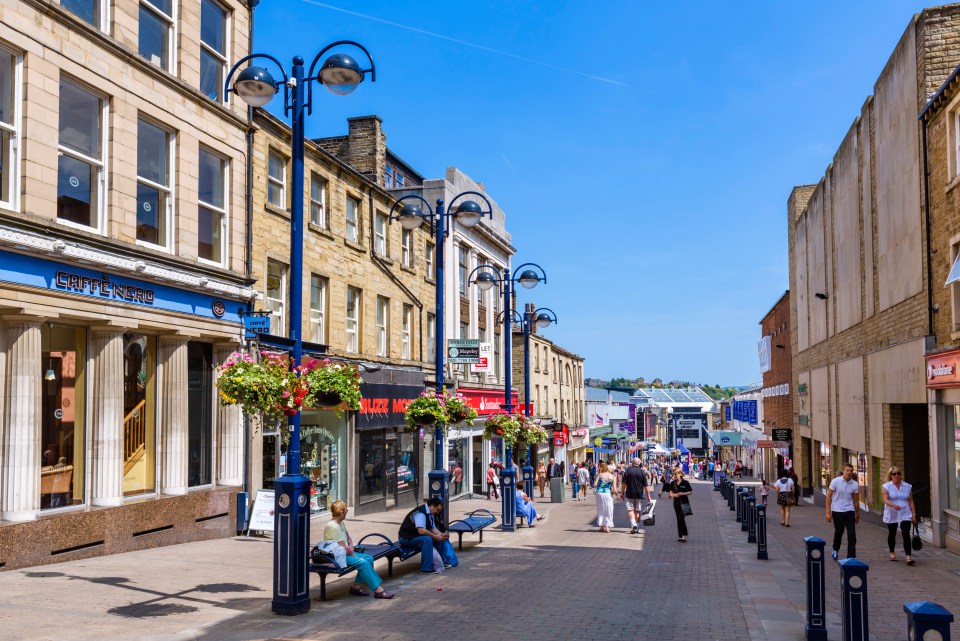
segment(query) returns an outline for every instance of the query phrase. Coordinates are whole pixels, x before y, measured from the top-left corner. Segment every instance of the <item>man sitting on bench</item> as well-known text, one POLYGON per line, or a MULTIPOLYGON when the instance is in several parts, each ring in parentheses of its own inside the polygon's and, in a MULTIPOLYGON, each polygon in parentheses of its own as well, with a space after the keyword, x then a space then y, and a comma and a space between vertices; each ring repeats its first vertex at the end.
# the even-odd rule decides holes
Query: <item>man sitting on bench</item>
POLYGON ((458 566, 458 560, 452 545, 449 541, 449 534, 440 532, 435 523, 434 517, 443 510, 443 501, 437 497, 432 497, 423 505, 419 506, 410 512, 404 519, 399 529, 398 542, 402 548, 413 549, 420 548, 420 572, 425 573, 434 573, 438 571, 434 564, 434 548, 438 552, 445 568, 458 566))

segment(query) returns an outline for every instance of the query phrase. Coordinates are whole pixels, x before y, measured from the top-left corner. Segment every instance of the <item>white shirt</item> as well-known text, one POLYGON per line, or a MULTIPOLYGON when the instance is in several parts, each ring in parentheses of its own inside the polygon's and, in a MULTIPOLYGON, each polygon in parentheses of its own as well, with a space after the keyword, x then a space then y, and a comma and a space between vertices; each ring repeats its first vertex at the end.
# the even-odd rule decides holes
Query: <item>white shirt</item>
POLYGON ((912 488, 911 484, 905 482, 901 482, 900 488, 897 488, 893 481, 889 481, 881 487, 887 491, 890 502, 900 506, 901 510, 896 510, 885 504, 884 503, 883 520, 884 523, 896 523, 912 520, 912 514, 909 504, 909 499, 912 488))
POLYGON ((831 482, 829 488, 832 492, 831 505, 831 511, 836 512, 850 512, 855 511, 855 507, 853 499, 853 494, 859 493, 859 484, 856 480, 845 481, 842 476, 834 478, 831 482))
POLYGON ((783 479, 778 479, 775 483, 778 492, 783 492, 792 493, 794 485, 792 479, 787 478, 783 479))

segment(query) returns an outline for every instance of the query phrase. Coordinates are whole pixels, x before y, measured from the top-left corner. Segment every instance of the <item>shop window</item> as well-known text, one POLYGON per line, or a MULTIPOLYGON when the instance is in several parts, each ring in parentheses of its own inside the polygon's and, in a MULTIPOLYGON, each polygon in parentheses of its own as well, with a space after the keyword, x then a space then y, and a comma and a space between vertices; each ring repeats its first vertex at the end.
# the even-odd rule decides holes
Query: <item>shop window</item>
POLYGON ((346 436, 346 423, 336 412, 307 410, 302 413, 301 442, 301 470, 311 479, 310 508, 312 513, 329 510, 331 504, 337 500, 347 500, 345 467, 340 465, 341 452, 345 452, 346 436))
POLYGON ((222 100, 221 94, 223 90, 225 70, 227 61, 226 42, 228 12, 219 4, 213 0, 201 0, 200 57, 200 91, 212 100, 218 101, 222 100))
POLYGON ((174 34, 173 0, 141 0, 139 7, 139 52, 141 56, 165 70, 170 71, 172 67, 172 57, 174 34))
POLYGON ((947 405, 945 409, 945 446, 946 458, 953 461, 953 467, 948 469, 949 478, 954 478, 954 480, 946 484, 947 506, 950 510, 960 511, 960 405, 947 405))
POLYGON ((226 229, 227 217, 225 191, 227 161, 201 148, 199 152, 198 185, 198 257, 219 264, 225 262, 226 254, 224 241, 227 236, 226 229))
POLYGON ((193 487, 212 484, 213 405, 212 386, 213 379, 212 348, 208 343, 188 342, 188 353, 188 486, 193 487))
POLYGON ((869 500, 870 494, 870 477, 868 465, 868 458, 866 454, 853 451, 847 451, 847 463, 853 466, 855 479, 859 485, 859 497, 861 505, 870 510, 869 500))
POLYGON ((385 471, 385 439, 383 430, 359 431, 358 438, 359 469, 360 489, 359 494, 360 504, 382 499, 385 497, 384 475, 385 471))
POLYGON ((0 205, 10 209, 16 209, 19 190, 18 172, 20 164, 19 160, 20 136, 19 102, 17 98, 19 82, 20 57, 0 47, 0 205))
POLYGON ((155 337, 138 334, 125 334, 124 339, 124 391, 124 408, 123 433, 124 455, 123 469, 124 475, 123 484, 124 496, 153 492, 155 488, 156 452, 156 362, 157 346, 155 337))
POLYGON ((85 329, 63 325, 49 324, 41 329, 42 364, 41 405, 41 436, 43 447, 40 472, 40 488, 41 510, 82 504, 84 500, 85 442, 85 356, 86 334, 85 329))
POLYGON ((62 78, 60 82, 59 113, 57 219, 61 221, 99 230, 101 226, 102 196, 104 177, 103 141, 104 123, 106 119, 106 101, 75 83, 62 78))
POLYGON ((416 492, 418 485, 418 479, 417 474, 419 461, 418 456, 419 449, 417 445, 418 441, 418 431, 412 430, 398 433, 397 438, 398 445, 397 480, 397 493, 416 492))
POLYGON ((448 471, 450 475, 450 487, 449 491, 451 496, 461 495, 468 486, 467 479, 464 478, 466 474, 464 467, 468 450, 468 439, 464 438, 455 439, 451 437, 448 441, 448 457, 447 461, 448 471))

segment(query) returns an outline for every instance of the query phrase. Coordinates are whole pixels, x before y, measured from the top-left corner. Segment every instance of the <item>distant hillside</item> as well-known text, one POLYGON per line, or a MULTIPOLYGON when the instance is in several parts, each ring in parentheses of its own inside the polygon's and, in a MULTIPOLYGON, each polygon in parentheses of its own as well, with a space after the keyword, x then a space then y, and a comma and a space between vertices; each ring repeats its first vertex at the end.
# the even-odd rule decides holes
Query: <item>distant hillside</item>
POLYGON ((727 386, 699 384, 687 381, 674 380, 664 384, 659 377, 648 382, 644 377, 629 378, 625 377, 616 377, 609 380, 594 378, 585 378, 585 385, 593 387, 621 391, 631 392, 642 387, 670 388, 700 387, 712 400, 725 400, 749 386, 727 386))

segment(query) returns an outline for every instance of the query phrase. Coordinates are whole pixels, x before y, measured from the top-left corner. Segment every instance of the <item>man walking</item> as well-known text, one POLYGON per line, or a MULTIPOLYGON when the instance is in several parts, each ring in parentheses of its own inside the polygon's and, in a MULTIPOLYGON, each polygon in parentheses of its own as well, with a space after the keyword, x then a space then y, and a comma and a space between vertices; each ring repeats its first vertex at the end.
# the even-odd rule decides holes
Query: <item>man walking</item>
POLYGON ((644 494, 649 503, 651 498, 646 476, 641 466, 641 459, 634 457, 631 466, 624 470, 621 482, 621 498, 625 498, 629 518, 631 526, 631 533, 638 533, 644 494))
POLYGON ((859 485, 857 481, 853 479, 853 465, 847 464, 843 466, 842 475, 833 479, 830 484, 826 497, 826 522, 833 522, 834 532, 832 559, 837 562, 844 530, 847 534, 847 558, 856 558, 856 534, 855 525, 860 521, 859 485))
POLYGON ((579 500, 586 500, 587 492, 587 488, 590 483, 590 476, 588 468, 585 464, 581 464, 577 472, 580 494, 579 500))

